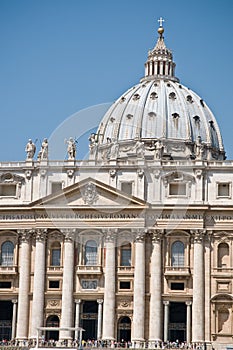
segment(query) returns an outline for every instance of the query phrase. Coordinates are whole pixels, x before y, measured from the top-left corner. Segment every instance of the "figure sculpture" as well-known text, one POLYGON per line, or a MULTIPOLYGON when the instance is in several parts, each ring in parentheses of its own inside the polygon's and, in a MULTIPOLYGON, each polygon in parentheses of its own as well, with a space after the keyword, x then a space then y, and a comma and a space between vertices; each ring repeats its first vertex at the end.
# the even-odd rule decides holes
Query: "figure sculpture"
POLYGON ((25 151, 27 154, 27 160, 32 160, 35 154, 36 148, 35 144, 33 143, 31 139, 29 139, 25 149, 25 151))
POLYGON ((44 160, 48 160, 48 142, 47 138, 45 138, 42 143, 41 146, 41 148, 38 154, 38 159, 39 161, 44 160))
POLYGON ((76 153, 76 143, 75 141, 71 136, 67 142, 68 146, 67 145, 68 160, 72 160, 75 159, 76 153))

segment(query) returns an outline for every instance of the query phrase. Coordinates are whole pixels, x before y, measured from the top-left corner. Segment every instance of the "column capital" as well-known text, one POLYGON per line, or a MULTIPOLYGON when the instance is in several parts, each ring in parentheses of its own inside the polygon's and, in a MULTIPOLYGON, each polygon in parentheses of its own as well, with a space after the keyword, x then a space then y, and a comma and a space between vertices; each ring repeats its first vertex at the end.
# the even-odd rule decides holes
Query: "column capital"
POLYGON ((47 229, 36 229, 35 231, 35 235, 36 241, 43 242, 46 240, 47 236, 47 229))
POLYGON ((18 303, 18 299, 13 299, 11 300, 13 304, 17 304, 18 303))
POLYGON ((187 301, 184 303, 188 306, 191 306, 192 305, 192 301, 187 301))
POLYGON ((76 299, 74 300, 75 304, 81 304, 82 300, 83 299, 76 299))
POLYGON ((29 230, 24 229, 20 230, 17 230, 17 232, 19 236, 19 240, 20 244, 23 243, 29 243, 31 236, 34 232, 34 230, 29 230))
POLYGON ((97 303, 99 304, 103 304, 103 299, 97 299, 97 303))
POLYGON ((104 235, 105 242, 114 242, 116 238, 118 230, 116 229, 106 229, 102 230, 102 231, 104 235))
POLYGON ((65 228, 60 230, 64 237, 65 242, 73 242, 76 230, 74 229, 67 229, 65 228))
POLYGON ((139 230, 136 230, 133 232, 135 236, 134 240, 136 244, 137 243, 141 243, 144 242, 146 233, 145 230, 141 229, 137 229, 139 230))
POLYGON ((196 243, 202 243, 203 240, 206 233, 206 230, 191 230, 190 232, 193 237, 193 242, 196 243))
POLYGON ((156 229, 148 231, 151 233, 152 238, 152 242, 155 243, 160 243, 161 240, 164 233, 164 230, 157 230, 156 229))
POLYGON ((170 302, 171 301, 163 301, 163 303, 165 306, 169 306, 170 302))

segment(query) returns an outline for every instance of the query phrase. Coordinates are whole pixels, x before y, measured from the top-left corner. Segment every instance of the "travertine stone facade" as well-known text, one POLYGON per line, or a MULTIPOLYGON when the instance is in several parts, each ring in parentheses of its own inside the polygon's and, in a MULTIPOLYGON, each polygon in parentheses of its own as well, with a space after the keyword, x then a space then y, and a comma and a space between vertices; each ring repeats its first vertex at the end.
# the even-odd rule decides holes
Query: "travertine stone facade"
MULTIPOLYGON (((179 83, 174 74, 175 66, 171 52, 165 45, 161 26, 158 41, 154 49, 149 52, 145 76, 139 84, 126 92, 115 102, 103 118, 96 133, 90 136, 90 159, 83 161, 75 160, 75 153, 66 161, 55 161, 48 159, 48 153, 34 162, 34 153, 27 154, 27 161, 0 164, 0 338, 14 339, 20 344, 36 338, 38 327, 50 327, 44 334, 45 339, 53 339, 63 344, 81 336, 78 331, 67 330, 67 327, 82 327, 86 331, 81 335, 86 339, 95 339, 107 341, 131 342, 133 347, 138 348, 147 344, 151 348, 162 346, 162 341, 174 341, 200 343, 220 348, 220 344, 231 344, 233 340, 233 192, 233 161, 226 161, 219 127, 211 111, 200 97, 179 83)), ((50 145, 47 139, 44 148, 50 145)))

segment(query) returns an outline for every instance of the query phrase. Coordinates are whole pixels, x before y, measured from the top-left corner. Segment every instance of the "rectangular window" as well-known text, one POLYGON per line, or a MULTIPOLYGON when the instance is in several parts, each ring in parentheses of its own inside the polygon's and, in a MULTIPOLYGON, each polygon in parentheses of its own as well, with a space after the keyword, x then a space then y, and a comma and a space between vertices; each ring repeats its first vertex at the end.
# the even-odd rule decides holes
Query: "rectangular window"
POLYGON ((220 197, 228 197, 229 199, 230 195, 230 183, 218 183, 217 186, 217 196, 220 197))
POLYGON ((121 185, 121 190, 125 193, 129 195, 132 195, 132 182, 122 182, 121 185))
POLYGON ((131 249, 124 249, 124 247, 121 251, 121 266, 131 266, 131 249))
POLYGON ((52 289, 59 289, 60 285, 60 281, 58 280, 50 280, 49 283, 49 288, 52 289))
POLYGON ((186 183, 170 183, 169 186, 169 195, 172 196, 186 196, 187 193, 186 188, 186 183))
POLYGON ((0 196, 15 197, 16 195, 16 185, 14 184, 3 184, 1 185, 0 186, 0 196))
POLYGON ((62 182, 52 182, 51 187, 51 192, 52 194, 62 190, 62 182))
POLYGON ((184 283, 183 283, 173 282, 175 283, 171 283, 171 290, 184 290, 184 283))
POLYGON ((119 288, 120 289, 130 289, 131 288, 131 284, 130 281, 120 281, 119 288))
POLYGON ((51 266, 60 266, 60 264, 61 250, 59 249, 52 249, 52 253, 51 266))
POLYGON ((0 289, 10 289, 11 287, 11 282, 5 281, 0 281, 0 289))

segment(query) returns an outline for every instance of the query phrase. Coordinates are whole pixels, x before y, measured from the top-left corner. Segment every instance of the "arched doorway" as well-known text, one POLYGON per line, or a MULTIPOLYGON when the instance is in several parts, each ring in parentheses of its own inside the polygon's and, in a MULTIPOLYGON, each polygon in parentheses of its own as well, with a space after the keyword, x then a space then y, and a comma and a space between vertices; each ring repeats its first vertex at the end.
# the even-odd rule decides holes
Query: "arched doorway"
POLYGON ((168 337, 169 341, 174 341, 179 340, 177 341, 182 342, 186 340, 186 311, 187 307, 185 303, 179 302, 170 302, 169 313, 169 332, 168 337))
MULTIPOLYGON (((57 315, 52 315, 48 317, 46 321, 46 327, 59 327, 59 323, 60 323, 59 319, 57 315)), ((55 331, 46 331, 46 333, 45 337, 47 341, 52 340, 53 340, 57 341, 59 338, 59 331, 53 330, 55 331)))
POLYGON ((118 342, 126 342, 131 341, 131 321, 129 317, 125 316, 126 317, 121 317, 118 321, 118 333, 117 338, 118 342))

